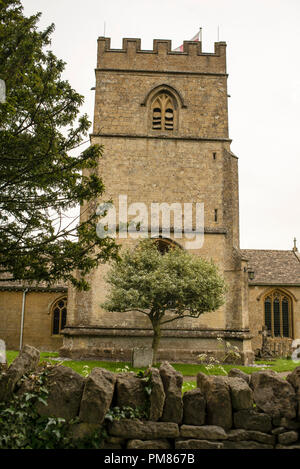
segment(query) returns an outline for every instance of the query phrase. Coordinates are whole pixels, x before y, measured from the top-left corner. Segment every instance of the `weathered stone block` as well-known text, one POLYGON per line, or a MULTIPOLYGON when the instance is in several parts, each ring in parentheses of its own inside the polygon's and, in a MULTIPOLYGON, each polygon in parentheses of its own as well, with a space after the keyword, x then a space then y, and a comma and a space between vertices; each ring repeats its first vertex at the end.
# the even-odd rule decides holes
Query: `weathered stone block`
POLYGON ((286 431, 285 427, 281 427, 283 426, 275 428, 270 432, 274 435, 278 435, 282 433, 286 432, 286 431))
POLYGON ((246 440, 248 441, 224 441, 223 446, 224 444, 224 449, 271 449, 275 448, 271 445, 261 443, 254 441, 246 440))
POLYGON ((19 354, 12 363, 6 371, 1 374, 0 383, 0 401, 6 401, 12 398, 15 389, 18 382, 25 374, 35 370, 39 364, 40 354, 38 350, 31 346, 25 345, 22 349, 19 354))
POLYGON ((299 436, 298 432, 294 431, 288 431, 290 432, 285 432, 278 435, 278 440, 279 444, 285 445, 289 445, 298 441, 299 436))
POLYGON ((277 444, 275 447, 275 449, 285 449, 296 450, 300 450, 300 444, 294 445, 284 446, 286 445, 277 444))
MULTIPOLYGON (((286 429, 292 430, 296 430, 300 429, 300 422, 288 419, 284 417, 279 420, 279 426, 281 426, 285 428, 286 429)), ((273 423, 274 425, 274 420, 273 423)))
POLYGON ((272 428, 271 417, 268 415, 263 413, 259 413, 253 410, 242 410, 234 413, 234 427, 243 429, 259 431, 268 433, 272 428))
POLYGON ((193 390, 185 392, 183 396, 183 423, 187 425, 204 425, 205 421, 206 413, 206 402, 203 394, 200 389, 193 389, 193 390))
POLYGON ((36 405, 37 410, 40 415, 47 416, 60 417, 69 420, 78 416, 85 382, 85 378, 80 375, 70 368, 63 366, 56 367, 48 374, 46 386, 48 391, 47 406, 39 402, 36 405))
POLYGON ((159 370, 156 368, 151 368, 147 370, 146 377, 149 372, 151 375, 151 393, 149 397, 150 404, 149 415, 149 421, 158 421, 161 417, 163 413, 164 406, 165 400, 165 395, 163 383, 160 374, 159 370))
POLYGON ((118 436, 130 439, 151 440, 156 439, 175 438, 179 437, 179 429, 177 424, 170 422, 159 422, 143 421, 127 419, 124 419, 119 421, 115 421, 109 424, 108 429, 110 435, 114 436, 118 436))
POLYGON ((246 409, 253 408, 253 393, 251 389, 245 380, 239 377, 232 377, 227 379, 228 384, 230 388, 232 407, 235 410, 241 410, 246 409))
POLYGON ((255 441, 261 443, 272 445, 274 445, 276 441, 276 436, 274 435, 270 435, 266 433, 260 432, 261 431, 248 430, 247 433, 248 433, 248 437, 247 439, 255 441))
POLYGON ((295 391, 291 384, 274 374, 262 372, 256 372, 251 375, 250 385, 253 390, 254 401, 259 409, 273 417, 287 417, 288 419, 292 419, 296 417, 296 404, 297 406, 295 391))
POLYGON ((230 388, 227 381, 227 377, 217 376, 207 376, 200 372, 197 376, 197 385, 204 395, 206 400, 207 418, 207 423, 210 425, 216 425, 228 430, 232 427, 232 406, 231 401, 230 388))
POLYGON ((163 383, 165 395, 165 400, 163 412, 161 419, 164 422, 168 422, 181 423, 183 415, 182 387, 183 379, 182 375, 178 372, 167 362, 163 362, 159 370, 161 378, 163 383))
POLYGON ((248 431, 244 429, 231 429, 227 434, 227 439, 230 441, 238 441, 247 440, 248 438, 248 431))
POLYGON ((93 424, 101 424, 104 420, 105 416, 111 405, 116 381, 116 375, 110 371, 100 368, 94 368, 91 372, 86 381, 80 406, 80 410, 79 417, 81 421, 93 424))
POLYGON ((252 430, 238 429, 234 429, 227 433, 227 439, 230 441, 246 441, 250 440, 265 444, 274 445, 276 441, 276 436, 261 432, 252 430))
POLYGON ((248 385, 250 382, 250 375, 245 373, 241 370, 237 368, 231 368, 228 373, 228 377, 235 377, 243 379, 248 385))
POLYGON ((223 447, 223 443, 219 442, 214 442, 206 440, 188 439, 190 440, 177 440, 175 443, 175 449, 222 449, 223 447))
POLYGON ((122 407, 125 406, 129 406, 133 408, 136 408, 145 406, 146 398, 142 381, 135 374, 131 373, 118 373, 116 381, 116 406, 122 407))
POLYGON ((171 449, 171 447, 170 443, 166 440, 148 440, 144 441, 136 439, 134 440, 129 440, 127 443, 127 449, 171 449))
POLYGON ((288 375, 286 379, 293 387, 295 391, 296 395, 297 405, 297 419, 300 420, 300 366, 299 366, 293 370, 293 372, 288 375))
POLYGON ((196 426, 190 425, 182 425, 180 429, 180 437, 185 438, 189 438, 201 440, 222 440, 227 439, 227 435, 225 431, 222 427, 211 425, 196 426))

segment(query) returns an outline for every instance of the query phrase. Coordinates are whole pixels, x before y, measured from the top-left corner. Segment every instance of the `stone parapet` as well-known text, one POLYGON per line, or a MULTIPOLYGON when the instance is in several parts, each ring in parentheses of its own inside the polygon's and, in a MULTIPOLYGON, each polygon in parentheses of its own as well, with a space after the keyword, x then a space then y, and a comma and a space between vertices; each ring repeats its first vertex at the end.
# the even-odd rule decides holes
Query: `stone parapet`
POLYGON ((98 46, 97 69, 107 70, 138 71, 148 71, 154 73, 160 71, 164 73, 177 71, 186 74, 192 73, 221 74, 226 74, 226 42, 216 42, 214 46, 214 53, 206 53, 202 52, 202 43, 198 41, 184 41, 183 46, 183 52, 173 51, 171 40, 153 39, 153 50, 141 50, 141 40, 137 38, 123 38, 123 49, 117 49, 111 48, 111 43, 110 38, 98 37, 98 46))

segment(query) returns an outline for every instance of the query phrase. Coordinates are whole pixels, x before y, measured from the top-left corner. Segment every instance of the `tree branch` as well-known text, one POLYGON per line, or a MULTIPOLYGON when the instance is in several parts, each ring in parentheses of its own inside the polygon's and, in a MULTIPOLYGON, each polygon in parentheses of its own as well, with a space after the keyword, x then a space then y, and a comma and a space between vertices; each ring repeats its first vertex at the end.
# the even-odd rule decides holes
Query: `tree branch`
POLYGON ((168 323, 172 322, 176 320, 188 317, 197 319, 202 313, 203 312, 200 312, 196 315, 189 314, 179 315, 171 319, 161 322, 162 325, 168 323))

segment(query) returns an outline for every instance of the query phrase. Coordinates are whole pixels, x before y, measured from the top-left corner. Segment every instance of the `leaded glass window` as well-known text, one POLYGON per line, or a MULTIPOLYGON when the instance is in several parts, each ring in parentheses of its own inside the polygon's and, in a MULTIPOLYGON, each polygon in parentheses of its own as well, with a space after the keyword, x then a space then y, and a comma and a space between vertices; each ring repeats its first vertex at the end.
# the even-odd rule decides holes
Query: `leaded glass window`
POLYGON ((291 299, 279 290, 275 290, 264 299, 264 315, 265 325, 270 333, 271 336, 276 337, 292 337, 292 306, 291 299))
POLYGON ((52 308, 52 333, 53 335, 57 335, 61 333, 61 330, 65 327, 67 318, 67 297, 62 297, 64 298, 59 298, 54 304, 52 308))

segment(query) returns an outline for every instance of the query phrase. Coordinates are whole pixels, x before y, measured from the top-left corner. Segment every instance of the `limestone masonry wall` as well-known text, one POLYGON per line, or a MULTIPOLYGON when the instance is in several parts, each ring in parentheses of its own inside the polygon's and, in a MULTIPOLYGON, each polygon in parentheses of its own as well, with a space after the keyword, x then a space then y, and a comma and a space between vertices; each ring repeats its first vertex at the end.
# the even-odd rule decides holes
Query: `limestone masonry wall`
MULTIPOLYGON (((52 335, 52 321, 53 317, 51 313, 52 306, 57 299, 63 296, 67 296, 65 292, 61 291, 54 292, 48 291, 43 292, 39 291, 28 291, 26 297, 24 316, 25 316, 23 335, 23 343, 29 343, 43 351, 58 350, 62 345, 63 339, 61 335, 52 335)), ((18 349, 20 342, 20 331, 23 291, 15 291, 2 291, 0 297, 0 309, 1 313, 0 322, 0 338, 5 341, 8 350, 14 350, 18 349)))
MULTIPOLYGON (((95 94, 94 123, 91 143, 103 145, 103 154, 99 161, 97 170, 106 188, 102 198, 95 202, 95 207, 103 201, 112 200, 117 214, 117 226, 119 222, 119 195, 126 196, 127 206, 137 202, 145 204, 148 215, 148 227, 150 236, 152 203, 171 204, 200 203, 204 203, 204 242, 201 248, 189 249, 194 255, 215 261, 228 286, 225 304, 216 311, 203 314, 198 318, 187 318, 165 326, 160 344, 159 361, 194 361, 196 356, 209 351, 218 354, 217 335, 230 334, 229 341, 240 348, 242 364, 252 363, 254 355, 251 349, 248 313, 248 279, 247 266, 239 251, 238 166, 238 158, 231 152, 228 125, 228 98, 226 60, 226 42, 217 42, 213 53, 203 53, 201 41, 185 41, 182 52, 173 51, 171 41, 154 39, 152 50, 142 50, 140 38, 125 38, 121 49, 111 48, 110 38, 100 37, 98 41, 95 94), (160 93, 165 93, 173 99, 173 129, 153 127, 153 104, 160 93)), ((105 277, 109 265, 100 265, 90 275, 91 289, 87 292, 78 292, 70 285, 68 292, 68 316, 61 356, 120 359, 130 356, 132 348, 150 344, 152 333, 149 322, 138 313, 107 312, 101 307, 109 289, 105 277)), ((158 224, 161 235, 172 239, 185 249, 190 240, 186 233, 176 239, 174 231, 174 214, 170 218, 171 235, 162 234, 162 216, 158 224)), ((133 248, 139 240, 116 238, 123 248, 133 248)), ((87 207, 83 205, 81 213, 82 221, 87 207)), ((128 222, 132 220, 133 214, 128 213, 128 222)), ((193 215, 194 228, 196 219, 193 215)))
MULTIPOLYGON (((183 377, 167 362, 163 362, 159 369, 151 368, 144 374, 142 379, 133 373, 114 373, 101 368, 94 368, 88 377, 83 377, 68 367, 56 366, 49 372, 46 385, 48 390, 48 406, 39 403, 37 409, 40 415, 65 418, 67 421, 79 417, 79 423, 70 424, 70 431, 75 441, 102 430, 104 425, 108 434, 103 444, 103 449, 294 449, 300 449, 300 367, 296 368, 285 380, 272 371, 255 372, 250 376, 237 369, 232 369, 228 376, 209 376, 202 373, 197 374, 197 388, 182 394, 183 377), (139 419, 107 419, 115 407, 121 409, 127 406, 133 409, 144 409, 147 413, 147 418, 139 419), (146 394, 145 384, 152 390, 146 394)), ((25 346, 17 359, 0 376, 0 401, 9 401, 14 394, 20 395, 30 389, 30 379, 29 372, 38 371, 39 352, 31 346, 25 346), (27 375, 27 379, 20 381, 20 377, 27 375)))

